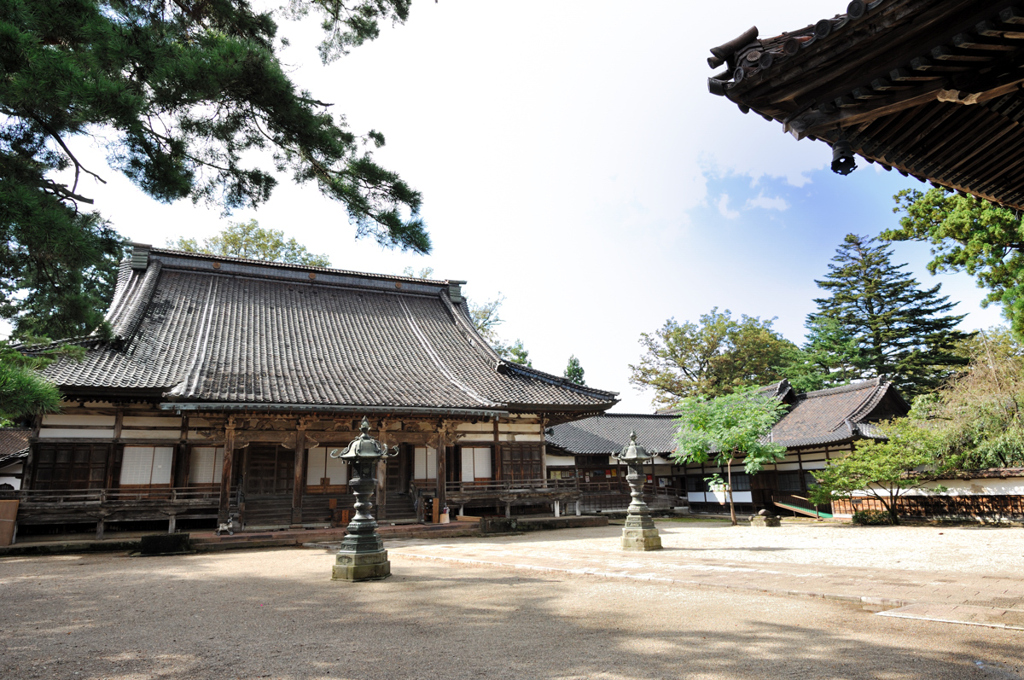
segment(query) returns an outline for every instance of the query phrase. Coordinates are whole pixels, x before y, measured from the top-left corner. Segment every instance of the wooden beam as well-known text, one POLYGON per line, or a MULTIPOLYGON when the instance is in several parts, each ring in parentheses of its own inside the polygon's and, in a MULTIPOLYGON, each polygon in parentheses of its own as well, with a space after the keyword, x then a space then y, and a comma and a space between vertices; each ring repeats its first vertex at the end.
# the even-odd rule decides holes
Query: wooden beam
POLYGON ((938 93, 944 89, 944 84, 940 81, 933 81, 916 88, 893 94, 870 103, 853 108, 843 109, 831 114, 827 114, 817 111, 810 111, 789 123, 789 127, 803 136, 811 134, 816 135, 831 131, 838 126, 847 127, 893 114, 903 110, 933 101, 937 98, 938 93))

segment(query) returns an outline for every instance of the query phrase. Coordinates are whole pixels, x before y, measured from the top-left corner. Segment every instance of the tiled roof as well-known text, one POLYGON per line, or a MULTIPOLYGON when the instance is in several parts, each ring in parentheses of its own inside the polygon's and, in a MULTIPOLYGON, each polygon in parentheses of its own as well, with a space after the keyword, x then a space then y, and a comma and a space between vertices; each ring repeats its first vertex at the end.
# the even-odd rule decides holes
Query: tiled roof
POLYGON ((844 442, 863 437, 878 437, 878 432, 871 422, 899 415, 905 415, 910 408, 890 383, 877 379, 834 388, 809 392, 797 395, 790 410, 772 429, 771 440, 788 448, 844 442))
POLYGON ((501 360, 471 325, 458 281, 432 281, 199 255, 151 248, 122 268, 116 295, 107 318, 116 336, 112 343, 90 339, 84 362, 62 359, 45 369, 45 375, 71 394, 83 394, 93 390, 149 391, 173 402, 262 405, 407 407, 414 408, 601 412, 616 402, 615 393, 570 384, 568 380, 501 360))
MULTIPOLYGON (((979 470, 973 470, 953 471, 935 475, 933 479, 946 480, 999 479, 1024 478, 1024 467, 1009 467, 1007 468, 994 468, 979 470)), ((930 477, 929 473, 919 473, 919 476, 926 477, 930 477)))
POLYGON ((576 454, 608 454, 622 449, 629 441, 631 432, 637 432, 637 442, 650 452, 658 454, 668 454, 675 450, 676 444, 674 438, 675 418, 671 415, 629 414, 604 414, 577 421, 558 425, 550 429, 546 439, 548 445, 576 454))
POLYGON ((14 460, 27 457, 29 448, 29 438, 31 430, 24 428, 4 428, 0 430, 0 466, 5 465, 14 460))
MULTIPOLYGON (((835 388, 796 394, 785 380, 762 388, 761 392, 769 392, 790 404, 790 411, 772 428, 770 439, 788 448, 842 443, 860 438, 881 438, 876 421, 906 414, 910 408, 890 383, 876 379, 835 388)), ((660 413, 653 415, 631 415, 607 414, 553 427, 547 438, 548 444, 576 454, 605 453, 624 445, 632 429, 637 432, 639 442, 652 451, 663 454, 671 453, 675 448, 674 434, 675 426, 673 413, 660 413)))

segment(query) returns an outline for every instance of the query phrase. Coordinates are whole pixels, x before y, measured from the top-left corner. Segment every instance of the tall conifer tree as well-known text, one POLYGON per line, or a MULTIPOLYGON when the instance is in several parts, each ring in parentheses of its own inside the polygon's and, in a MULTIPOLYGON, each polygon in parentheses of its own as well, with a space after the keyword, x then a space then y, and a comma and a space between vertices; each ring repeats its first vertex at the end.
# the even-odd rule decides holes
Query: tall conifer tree
POLYGON ((894 265, 891 260, 892 253, 888 246, 878 245, 875 239, 849 234, 837 250, 825 278, 815 283, 830 296, 814 300, 819 310, 808 317, 809 325, 830 318, 836 320, 858 341, 861 351, 854 359, 861 378, 883 375, 894 383, 905 395, 910 396, 933 390, 951 373, 953 366, 965 364, 965 359, 954 353, 956 343, 970 335, 954 329, 965 316, 948 314, 956 305, 940 294, 941 284, 925 289, 905 270, 906 264, 894 265))

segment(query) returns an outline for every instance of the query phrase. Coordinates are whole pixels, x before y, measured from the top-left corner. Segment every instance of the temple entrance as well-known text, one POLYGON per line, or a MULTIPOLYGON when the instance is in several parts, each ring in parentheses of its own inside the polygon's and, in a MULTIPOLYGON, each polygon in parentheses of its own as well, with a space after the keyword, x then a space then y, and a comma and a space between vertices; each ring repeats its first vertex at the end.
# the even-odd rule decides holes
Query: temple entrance
POLYGON ((267 445, 253 444, 248 447, 244 456, 245 469, 243 478, 244 508, 241 519, 245 527, 262 526, 285 526, 291 523, 292 495, 294 480, 294 451, 278 445, 267 445))
POLYGON ((412 469, 413 447, 402 444, 397 457, 386 459, 384 518, 391 520, 412 519, 416 517, 414 501, 410 491, 412 469))

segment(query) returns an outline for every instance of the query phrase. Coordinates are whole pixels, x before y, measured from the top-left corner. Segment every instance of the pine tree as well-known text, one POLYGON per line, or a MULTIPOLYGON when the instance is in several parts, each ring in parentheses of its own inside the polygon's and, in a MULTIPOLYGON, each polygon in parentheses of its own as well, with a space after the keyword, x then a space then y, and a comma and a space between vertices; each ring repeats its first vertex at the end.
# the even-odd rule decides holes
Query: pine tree
POLYGON ((584 371, 578 359, 573 355, 571 355, 563 375, 573 383, 579 385, 585 385, 584 376, 584 371))
MULTIPOLYGON (((277 26, 271 12, 256 10, 247 1, 166 2, 162 0, 2 0, 0 14, 0 238, 10 252, 0 253, 0 284, 5 294, 0 316, 13 320, 16 336, 45 333, 58 338, 90 332, 101 316, 121 252, 122 242, 91 207, 88 187, 104 170, 84 166, 77 149, 94 141, 106 144, 110 164, 156 200, 169 202, 185 198, 213 203, 226 210, 265 203, 278 181, 268 165, 299 183, 315 182, 322 193, 340 203, 359 236, 371 236, 384 246, 429 253, 430 241, 418 212, 421 196, 398 177, 375 162, 371 152, 385 143, 380 132, 353 133, 329 105, 298 89, 279 60, 277 26), (272 165, 251 151, 273 153, 272 165)), ((321 14, 326 37, 319 50, 325 63, 379 34, 380 21, 405 22, 411 0, 292 0, 292 14, 321 14)))
POLYGON ((782 371, 794 389, 801 392, 823 389, 848 384, 861 375, 861 367, 864 363, 864 353, 857 338, 835 318, 822 316, 816 317, 812 315, 805 325, 807 332, 804 345, 799 349, 793 348, 786 357, 782 371))
POLYGON ((815 283, 830 296, 814 299, 819 310, 808 317, 809 324, 833 319, 858 341, 860 352, 851 358, 860 379, 884 375, 908 397, 933 390, 952 372, 954 366, 963 365, 966 360, 955 353, 956 343, 970 335, 954 329, 966 315, 949 315, 955 304, 940 294, 941 284, 925 289, 904 269, 907 264, 895 265, 891 262, 892 251, 885 245, 877 245, 875 239, 849 234, 837 250, 825 278, 815 283))

